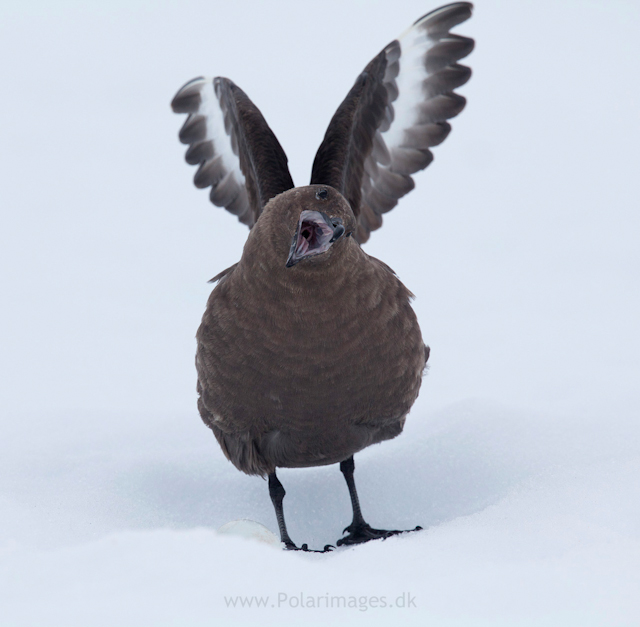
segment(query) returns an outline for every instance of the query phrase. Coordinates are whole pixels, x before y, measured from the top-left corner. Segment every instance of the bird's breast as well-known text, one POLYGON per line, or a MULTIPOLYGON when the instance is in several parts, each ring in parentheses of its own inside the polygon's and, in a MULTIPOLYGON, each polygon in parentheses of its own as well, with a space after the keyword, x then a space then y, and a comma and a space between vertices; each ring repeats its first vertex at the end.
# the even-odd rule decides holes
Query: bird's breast
POLYGON ((424 348, 417 320, 409 302, 409 292, 394 275, 371 272, 329 284, 281 285, 276 281, 253 285, 241 280, 223 282, 212 294, 198 334, 198 372, 205 405, 235 429, 305 429, 311 424, 357 424, 392 421, 405 415, 417 396, 424 364, 424 348))

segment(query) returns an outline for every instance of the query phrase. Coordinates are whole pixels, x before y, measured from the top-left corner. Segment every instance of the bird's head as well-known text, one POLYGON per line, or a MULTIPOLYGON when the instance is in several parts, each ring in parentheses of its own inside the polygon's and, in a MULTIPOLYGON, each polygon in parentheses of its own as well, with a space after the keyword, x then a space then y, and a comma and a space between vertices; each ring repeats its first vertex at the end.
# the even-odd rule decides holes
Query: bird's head
POLYGON ((355 245, 355 241, 347 243, 356 228, 355 217, 346 199, 334 188, 324 185, 313 185, 305 187, 295 188, 282 193, 270 200, 253 229, 250 238, 265 251, 266 247, 272 252, 269 256, 274 264, 291 272, 297 272, 318 267, 324 267, 340 256, 340 252, 350 244, 355 245))

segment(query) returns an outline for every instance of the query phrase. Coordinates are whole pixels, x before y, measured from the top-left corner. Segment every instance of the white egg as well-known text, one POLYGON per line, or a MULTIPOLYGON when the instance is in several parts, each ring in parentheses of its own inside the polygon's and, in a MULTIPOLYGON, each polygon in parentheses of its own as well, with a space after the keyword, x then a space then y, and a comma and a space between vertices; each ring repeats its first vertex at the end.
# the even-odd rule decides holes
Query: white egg
POLYGON ((275 545, 280 543, 279 538, 266 527, 258 522, 247 519, 239 519, 227 523, 218 529, 218 533, 232 535, 254 539, 267 544, 275 545))

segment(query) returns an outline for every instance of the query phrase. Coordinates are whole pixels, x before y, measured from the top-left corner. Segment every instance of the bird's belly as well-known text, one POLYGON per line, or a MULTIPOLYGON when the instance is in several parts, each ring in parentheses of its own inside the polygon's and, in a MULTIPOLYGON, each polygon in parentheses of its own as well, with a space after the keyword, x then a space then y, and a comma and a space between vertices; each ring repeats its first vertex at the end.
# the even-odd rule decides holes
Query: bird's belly
POLYGON ((246 458, 246 447, 252 447, 268 467, 303 467, 325 465, 340 462, 370 445, 395 437, 402 431, 406 415, 417 396, 421 380, 421 369, 418 365, 399 375, 398 371, 405 366, 388 359, 383 363, 386 367, 382 374, 358 368, 360 364, 348 359, 343 362, 317 363, 311 368, 301 367, 287 376, 280 376, 281 370, 277 359, 273 359, 270 369, 256 369, 256 378, 228 389, 221 386, 207 398, 215 416, 220 418, 215 426, 226 432, 226 439, 236 438, 236 446, 244 447, 245 451, 229 458, 241 469, 246 458), (386 376, 388 372, 396 370, 396 376, 386 376))
MULTIPOLYGON (((397 303, 384 311, 358 306, 358 316, 340 315, 347 307, 332 309, 314 303, 303 310, 299 302, 278 306, 297 315, 285 317, 261 315, 260 307, 250 311, 230 310, 224 301, 213 301, 198 333, 197 365, 201 416, 214 432, 227 456, 241 469, 246 471, 244 458, 264 457, 268 466, 308 466, 335 463, 371 444, 393 437, 401 432, 405 417, 417 397, 425 364, 424 345, 416 318, 407 299, 386 300, 397 303), (249 455, 245 447, 254 447, 249 455)), ((270 311, 265 303, 263 311, 270 311)))
POLYGON ((371 444, 393 437, 401 432, 405 417, 418 394, 424 363, 424 346, 416 323, 415 332, 358 337, 315 341, 308 336, 293 349, 270 343, 265 336, 244 334, 234 351, 214 350, 201 346, 197 359, 207 368, 199 368, 203 401, 211 415, 217 419, 217 426, 231 436, 246 437, 255 442, 262 454, 277 466, 309 466, 336 463, 371 444))

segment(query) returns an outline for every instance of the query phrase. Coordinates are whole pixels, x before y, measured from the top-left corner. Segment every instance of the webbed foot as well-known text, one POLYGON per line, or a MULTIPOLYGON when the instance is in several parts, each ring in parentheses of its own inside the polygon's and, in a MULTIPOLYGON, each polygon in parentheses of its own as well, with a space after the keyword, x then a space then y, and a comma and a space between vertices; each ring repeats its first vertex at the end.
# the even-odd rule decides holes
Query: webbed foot
POLYGON ((324 553, 331 552, 335 547, 332 545, 325 545, 324 550, 315 550, 309 549, 306 543, 299 547, 292 542, 285 542, 285 550, 299 551, 310 552, 324 553))
POLYGON ((410 530, 388 530, 374 529, 368 523, 358 525, 352 524, 345 528, 343 533, 349 531, 348 535, 340 539, 336 542, 337 546, 361 544, 376 539, 384 539, 399 534, 422 530, 422 527, 418 526, 410 530))

